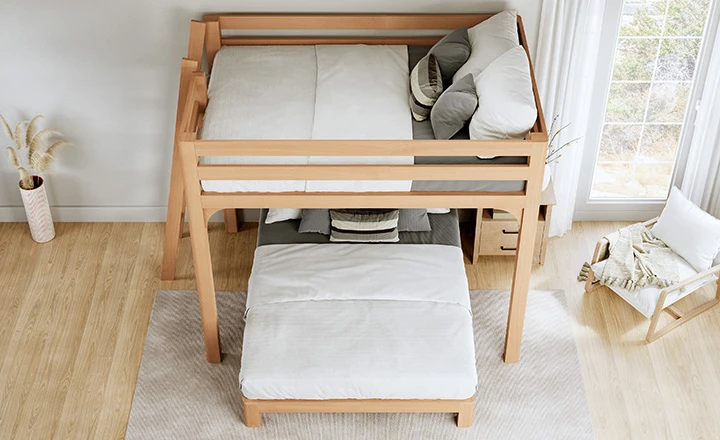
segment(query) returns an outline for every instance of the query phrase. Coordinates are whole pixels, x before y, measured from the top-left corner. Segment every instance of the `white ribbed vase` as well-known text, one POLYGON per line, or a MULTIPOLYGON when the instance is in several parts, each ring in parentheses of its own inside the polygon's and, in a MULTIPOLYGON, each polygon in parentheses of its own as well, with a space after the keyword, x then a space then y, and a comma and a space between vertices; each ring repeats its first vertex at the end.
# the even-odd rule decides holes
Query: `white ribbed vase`
POLYGON ((33 176, 34 188, 29 191, 20 187, 21 194, 31 234, 33 240, 39 243, 44 243, 52 240, 55 236, 55 231, 43 179, 38 176, 33 176))

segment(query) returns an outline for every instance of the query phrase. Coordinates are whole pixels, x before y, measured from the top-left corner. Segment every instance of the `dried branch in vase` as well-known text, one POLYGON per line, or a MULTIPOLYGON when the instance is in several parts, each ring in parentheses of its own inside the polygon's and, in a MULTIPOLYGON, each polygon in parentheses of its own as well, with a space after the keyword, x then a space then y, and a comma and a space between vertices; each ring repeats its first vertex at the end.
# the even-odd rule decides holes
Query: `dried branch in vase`
POLYGON ((556 115, 553 119, 549 130, 550 136, 548 143, 548 151, 545 163, 550 164, 554 162, 558 162, 562 155, 562 150, 575 144, 582 138, 580 137, 573 139, 559 146, 555 145, 558 135, 571 125, 569 123, 556 130, 555 127, 560 115, 556 115))
POLYGON ((37 126, 41 115, 36 116, 29 121, 22 121, 17 123, 13 132, 4 118, 0 114, 0 120, 5 135, 16 145, 6 147, 10 162, 18 171, 20 178, 20 187, 27 190, 34 188, 33 176, 26 170, 30 169, 35 174, 49 172, 59 148, 70 144, 69 142, 61 138, 61 133, 51 129, 44 129, 40 130, 37 126), (25 161, 22 160, 21 153, 25 149, 25 161))

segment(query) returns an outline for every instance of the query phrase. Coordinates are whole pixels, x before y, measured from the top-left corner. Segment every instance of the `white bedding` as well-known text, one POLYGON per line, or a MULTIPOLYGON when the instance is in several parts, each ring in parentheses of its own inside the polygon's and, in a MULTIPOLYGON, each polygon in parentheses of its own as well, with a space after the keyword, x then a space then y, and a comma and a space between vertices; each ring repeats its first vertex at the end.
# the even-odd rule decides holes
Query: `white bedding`
MULTIPOLYGON (((251 46, 223 47, 216 56, 208 92, 209 98, 201 139, 413 139, 408 96, 407 46, 325 45, 313 46, 251 46)), ((412 181, 202 181, 205 191, 229 192, 236 191, 276 192, 295 191, 410 191, 412 181)), ((285 164, 290 163, 381 163, 412 164, 413 157, 215 157, 201 159, 201 163, 285 164)))
POLYGON ((288 244, 262 246, 257 249, 249 286, 240 383, 243 394, 250 399, 465 399, 474 395, 477 385, 471 311, 462 253, 458 247, 435 245, 288 244))
MULTIPOLYGON (((201 135, 202 139, 226 140, 239 139, 311 139, 317 71, 315 49, 311 46, 225 46, 217 53, 208 90, 208 101, 201 135)), ((202 181, 203 190, 222 192, 268 192, 305 191, 305 181, 202 181)), ((308 157, 270 157, 202 157, 199 162, 209 164, 308 164, 308 157)))

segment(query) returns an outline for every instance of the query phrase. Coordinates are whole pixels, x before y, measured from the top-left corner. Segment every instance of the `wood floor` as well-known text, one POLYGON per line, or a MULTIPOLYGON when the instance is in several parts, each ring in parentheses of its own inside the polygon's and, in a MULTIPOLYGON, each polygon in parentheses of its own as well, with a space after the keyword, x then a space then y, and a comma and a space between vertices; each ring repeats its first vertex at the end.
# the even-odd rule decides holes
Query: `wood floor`
MULTIPOLYGON (((124 437, 154 293, 158 289, 194 289, 189 243, 183 242, 176 282, 159 281, 163 224, 56 224, 58 238, 42 246, 31 242, 26 224, 0 224, 0 439, 108 439, 124 437)), ((564 239, 551 239, 545 266, 534 269, 531 287, 535 289, 564 289, 567 295, 596 437, 600 439, 720 439, 720 306, 652 344, 643 343, 648 321, 604 288, 585 296, 575 277, 583 261, 589 259, 597 238, 622 224, 604 223, 579 223, 564 239)), ((210 231, 217 289, 245 289, 252 262, 256 231, 254 225, 245 225, 239 233, 226 235, 221 224, 213 224, 210 231)), ((471 289, 509 288, 513 263, 509 257, 486 257, 467 269, 471 289)), ((690 298, 679 305, 689 307, 694 301, 690 298)), ((530 309, 527 313, 543 313, 530 309)))

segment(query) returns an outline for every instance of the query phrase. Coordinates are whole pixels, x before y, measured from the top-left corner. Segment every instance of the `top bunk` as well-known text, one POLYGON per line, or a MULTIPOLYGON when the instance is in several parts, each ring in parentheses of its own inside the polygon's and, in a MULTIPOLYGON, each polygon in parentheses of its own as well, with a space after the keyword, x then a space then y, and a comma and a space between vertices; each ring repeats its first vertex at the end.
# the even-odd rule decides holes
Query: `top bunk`
MULTIPOLYGON (((521 17, 507 11, 499 14, 448 14, 286 15, 252 14, 207 15, 203 22, 192 22, 188 57, 183 60, 178 118, 177 146, 191 148, 196 170, 206 209, 278 207, 476 207, 483 196, 482 206, 494 206, 518 213, 533 185, 541 186, 547 143, 547 134, 521 17), (500 112, 504 96, 485 92, 485 138, 474 136, 466 125, 447 138, 437 139, 429 118, 421 122, 413 119, 411 84, 416 65, 443 36, 454 29, 488 23, 489 32, 507 32, 507 20, 512 20, 512 30, 528 74, 527 90, 505 90, 509 96, 534 105, 531 126, 518 135, 506 113, 517 108, 509 106, 500 112), (401 200, 396 197, 411 193, 417 197, 401 200), (208 74, 202 71, 204 52, 208 74), (242 205, 233 195, 244 196, 242 205), (511 125, 492 131, 495 125, 511 125)), ((513 65, 499 66, 494 76, 513 74, 513 65)))

